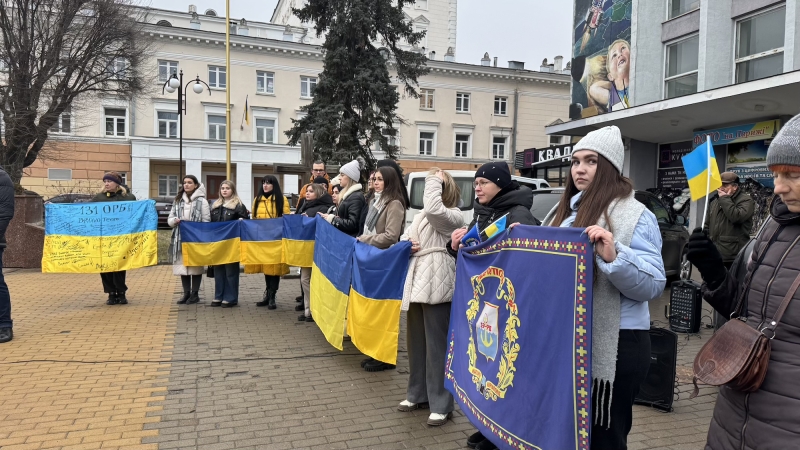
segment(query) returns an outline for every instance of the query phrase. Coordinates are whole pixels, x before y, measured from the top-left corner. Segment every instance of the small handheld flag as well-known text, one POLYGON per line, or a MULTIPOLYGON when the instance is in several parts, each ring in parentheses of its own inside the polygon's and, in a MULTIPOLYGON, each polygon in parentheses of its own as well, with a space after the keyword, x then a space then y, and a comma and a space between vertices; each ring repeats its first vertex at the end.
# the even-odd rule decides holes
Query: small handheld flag
POLYGON ((246 97, 245 104, 245 120, 246 124, 250 124, 249 112, 248 97, 246 97))
POLYGON ((501 217, 491 224, 484 230, 482 234, 485 235, 485 240, 487 240, 499 233, 505 230, 507 226, 507 214, 501 217))
POLYGON ((466 247, 468 247, 479 244, 481 242, 480 233, 477 224, 462 238, 462 244, 466 247))
POLYGON ((682 157, 682 161, 686 174, 691 194, 692 201, 696 201, 706 196, 711 192, 722 186, 721 178, 718 166, 715 157, 713 148, 709 138, 706 143, 698 147, 693 151, 682 157))

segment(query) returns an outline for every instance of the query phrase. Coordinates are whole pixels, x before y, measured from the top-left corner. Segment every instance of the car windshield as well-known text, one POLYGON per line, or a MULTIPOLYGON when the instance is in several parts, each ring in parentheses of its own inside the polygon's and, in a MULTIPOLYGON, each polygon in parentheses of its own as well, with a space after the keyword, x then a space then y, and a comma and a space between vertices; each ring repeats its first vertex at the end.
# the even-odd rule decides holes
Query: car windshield
MULTIPOLYGON (((473 208, 474 188, 472 178, 458 177, 454 177, 454 180, 460 189, 461 199, 460 209, 463 211, 469 210, 473 208)), ((423 200, 425 184, 425 178, 413 178, 411 186, 410 207, 416 209, 423 209, 423 200)))
POLYGON ((547 214, 560 200, 562 192, 542 192, 534 195, 531 210, 532 215, 541 222, 547 214))

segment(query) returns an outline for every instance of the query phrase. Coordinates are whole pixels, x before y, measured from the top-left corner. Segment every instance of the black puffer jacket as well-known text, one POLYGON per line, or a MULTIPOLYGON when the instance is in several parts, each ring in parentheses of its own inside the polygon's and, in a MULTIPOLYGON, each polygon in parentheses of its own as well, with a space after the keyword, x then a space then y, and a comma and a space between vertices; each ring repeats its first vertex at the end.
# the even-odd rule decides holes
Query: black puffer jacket
POLYGON ((317 199, 309 201, 305 201, 302 205, 300 209, 295 214, 304 214, 309 217, 315 217, 319 213, 326 213, 331 206, 333 206, 333 200, 331 196, 325 193, 323 196, 317 199))
POLYGON ((221 204, 217 206, 212 206, 211 213, 210 211, 211 222, 221 222, 242 219, 248 219, 249 215, 246 207, 240 202, 233 209, 225 207, 221 204))
POLYGON ((6 248, 6 238, 5 236, 7 228, 14 215, 15 205, 15 194, 13 182, 8 174, 4 170, 0 169, 0 248, 6 248))
MULTIPOLYGON (((530 210, 532 206, 533 194, 531 189, 525 186, 520 186, 515 181, 509 186, 502 190, 485 206, 478 203, 476 198, 474 205, 474 213, 473 220, 466 229, 470 230, 477 224, 479 230, 483 230, 493 222, 507 213, 506 225, 517 223, 524 225, 540 225, 537 219, 534 218, 530 210)), ((447 249, 450 254, 455 257, 458 253, 452 249, 450 240, 447 245, 447 249)))
POLYGON ((361 191, 361 184, 355 184, 347 189, 338 206, 337 212, 337 216, 332 219, 331 223, 339 230, 353 237, 357 237, 361 234, 360 221, 361 213, 365 206, 366 202, 364 195, 361 191))
MULTIPOLYGON (((766 377, 759 391, 747 394, 726 386, 720 388, 708 434, 706 450, 740 449, 744 450, 797 448, 800 441, 800 397, 798 387, 800 376, 800 291, 797 291, 789 304, 771 342, 771 352, 766 377)), ((776 196, 771 205, 771 218, 759 233, 746 271, 752 275, 749 285, 744 285, 745 277, 729 272, 724 282, 714 292, 703 286, 705 300, 724 316, 729 316, 744 290, 746 307, 742 315, 747 317, 746 323, 757 330, 774 316, 782 300, 800 271, 800 214, 790 212, 784 203, 776 196)))

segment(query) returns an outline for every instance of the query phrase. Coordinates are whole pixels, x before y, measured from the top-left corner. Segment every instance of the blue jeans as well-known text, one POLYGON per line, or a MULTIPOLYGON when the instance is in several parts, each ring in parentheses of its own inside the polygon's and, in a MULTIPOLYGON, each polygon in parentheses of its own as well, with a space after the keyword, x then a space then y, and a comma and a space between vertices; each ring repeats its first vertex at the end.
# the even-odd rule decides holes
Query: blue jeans
POLYGON ((0 248, 0 328, 12 328, 11 311, 11 304, 9 291, 2 272, 2 257, 5 248, 0 248))
POLYGON ((240 270, 239 269, 239 262, 214 266, 215 294, 214 299, 217 301, 224 301, 230 303, 238 303, 239 279, 240 270))

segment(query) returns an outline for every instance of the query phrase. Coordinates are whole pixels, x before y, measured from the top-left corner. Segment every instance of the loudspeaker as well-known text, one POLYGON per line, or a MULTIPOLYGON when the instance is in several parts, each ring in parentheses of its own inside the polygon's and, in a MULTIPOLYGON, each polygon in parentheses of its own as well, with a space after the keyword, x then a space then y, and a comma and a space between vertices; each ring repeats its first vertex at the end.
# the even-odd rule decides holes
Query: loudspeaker
POLYGON ((651 328, 649 333, 651 340, 651 362, 647 376, 645 380, 640 387, 639 393, 633 403, 653 407, 668 412, 672 412, 672 407, 676 382, 677 334, 671 331, 660 328, 651 328))
POLYGON ((669 326, 672 331, 684 333, 695 333, 699 332, 701 322, 702 308, 702 296, 700 284, 691 280, 681 280, 672 283, 671 288, 669 308, 669 326))

